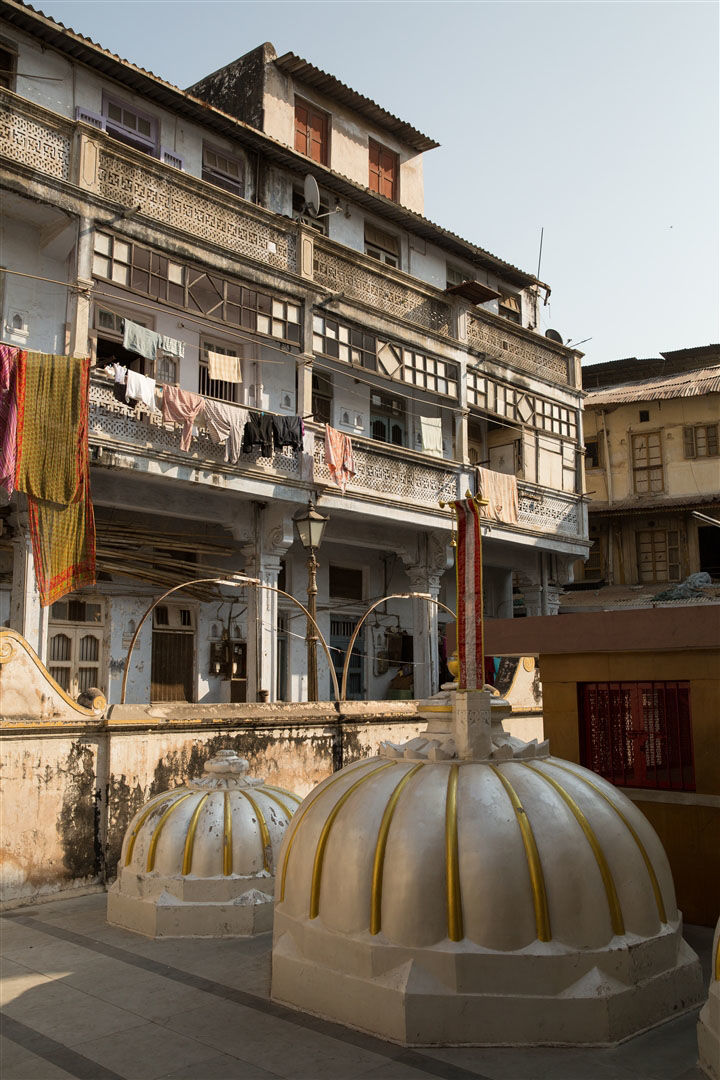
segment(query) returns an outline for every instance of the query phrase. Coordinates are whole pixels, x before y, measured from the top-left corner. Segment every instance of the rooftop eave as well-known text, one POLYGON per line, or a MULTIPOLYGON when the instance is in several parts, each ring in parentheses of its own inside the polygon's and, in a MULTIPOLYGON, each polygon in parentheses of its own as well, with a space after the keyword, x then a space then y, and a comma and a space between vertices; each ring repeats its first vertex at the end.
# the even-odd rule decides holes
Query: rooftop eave
POLYGON ((88 65, 166 108, 179 112, 201 125, 214 129, 230 139, 240 140, 272 162, 301 174, 312 171, 322 185, 335 194, 352 200, 357 204, 449 253, 500 277, 507 283, 523 288, 536 286, 550 293, 547 284, 420 215, 346 177, 312 161, 262 132, 115 54, 18 0, 0 0, 0 17, 77 61, 88 65))

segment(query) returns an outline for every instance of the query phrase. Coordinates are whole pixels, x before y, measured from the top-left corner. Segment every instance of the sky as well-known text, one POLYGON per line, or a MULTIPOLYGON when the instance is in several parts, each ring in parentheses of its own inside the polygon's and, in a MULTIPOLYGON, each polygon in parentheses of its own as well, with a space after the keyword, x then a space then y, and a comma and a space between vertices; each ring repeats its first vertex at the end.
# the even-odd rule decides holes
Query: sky
POLYGON ((581 342, 586 364, 719 342, 718 36, 719 6, 714 2, 598 2, 382 0, 263 0, 35 0, 34 6, 114 52, 183 88, 267 40, 281 53, 292 50, 442 143, 424 156, 426 217, 524 270, 537 274, 541 229, 544 237, 539 277, 553 288, 540 328, 555 327, 569 343, 581 342))

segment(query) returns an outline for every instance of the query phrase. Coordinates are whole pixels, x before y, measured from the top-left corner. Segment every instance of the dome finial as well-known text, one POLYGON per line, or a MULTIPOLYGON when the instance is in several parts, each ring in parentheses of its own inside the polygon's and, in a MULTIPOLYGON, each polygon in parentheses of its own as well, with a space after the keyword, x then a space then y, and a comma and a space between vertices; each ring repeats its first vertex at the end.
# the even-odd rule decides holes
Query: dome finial
POLYGON ((204 766, 204 772, 208 774, 217 775, 231 775, 235 776, 244 774, 249 771, 249 761, 239 756, 235 750, 231 749, 222 749, 217 752, 216 755, 208 759, 204 766))

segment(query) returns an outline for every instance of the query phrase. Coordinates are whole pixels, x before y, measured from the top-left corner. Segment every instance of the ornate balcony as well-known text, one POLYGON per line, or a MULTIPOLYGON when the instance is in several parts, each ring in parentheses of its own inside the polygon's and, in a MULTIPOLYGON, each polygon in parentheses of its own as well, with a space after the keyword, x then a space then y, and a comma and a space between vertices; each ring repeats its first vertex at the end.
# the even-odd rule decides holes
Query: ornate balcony
POLYGON ((138 214, 223 251, 249 258, 264 266, 312 280, 377 313, 404 322, 449 343, 485 354, 488 360, 566 386, 576 386, 575 362, 571 352, 480 308, 467 312, 467 341, 457 339, 456 302, 450 303, 444 292, 400 270, 375 264, 372 260, 325 237, 313 236, 291 221, 122 144, 86 123, 77 123, 0 88, 0 157, 32 171, 34 179, 75 186, 127 209, 139 207, 138 214))
POLYGON ((521 527, 542 533, 563 536, 575 539, 586 539, 586 534, 581 496, 557 491, 521 481, 518 484, 518 519, 521 527))
MULTIPOLYGON (((324 460, 324 434, 320 426, 310 425, 313 453, 299 453, 291 450, 275 451, 270 459, 262 457, 258 448, 242 456, 237 464, 225 463, 223 447, 214 444, 205 430, 199 428, 187 452, 180 448, 180 428, 164 424, 160 413, 149 413, 141 404, 132 409, 115 399, 111 383, 100 375, 94 375, 90 386, 89 435, 91 445, 114 455, 149 454, 153 457, 185 464, 192 463, 219 471, 273 480, 286 479, 299 485, 326 484, 331 490, 335 486, 324 460)), ((396 448, 361 439, 352 439, 357 474, 348 487, 347 499, 357 496, 419 508, 437 509, 439 501, 456 498, 460 486, 461 468, 454 463, 438 461, 437 465, 403 448, 396 448)))

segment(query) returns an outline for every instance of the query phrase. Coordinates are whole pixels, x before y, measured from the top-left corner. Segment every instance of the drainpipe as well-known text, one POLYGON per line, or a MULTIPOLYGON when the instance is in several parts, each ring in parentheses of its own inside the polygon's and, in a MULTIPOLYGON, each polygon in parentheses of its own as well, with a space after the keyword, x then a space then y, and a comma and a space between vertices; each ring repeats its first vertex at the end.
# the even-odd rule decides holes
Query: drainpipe
MULTIPOLYGON (((614 499, 609 448, 609 441, 605 419, 605 410, 600 410, 603 435, 603 451, 608 502, 608 506, 612 506, 614 499)), ((608 520, 607 572, 609 584, 614 584, 614 532, 612 520, 608 520)))

